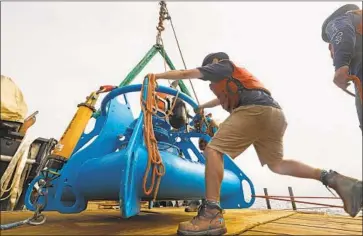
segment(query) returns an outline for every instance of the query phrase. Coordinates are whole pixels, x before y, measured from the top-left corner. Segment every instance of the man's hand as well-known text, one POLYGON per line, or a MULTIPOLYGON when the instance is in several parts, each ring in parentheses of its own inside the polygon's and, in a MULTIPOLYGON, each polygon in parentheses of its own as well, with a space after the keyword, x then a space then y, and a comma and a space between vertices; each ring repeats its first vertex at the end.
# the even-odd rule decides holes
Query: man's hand
POLYGON ((195 114, 203 114, 204 110, 205 109, 201 106, 198 106, 198 107, 194 109, 195 114))
POLYGON ((201 114, 203 113, 205 108, 212 108, 217 106, 220 105, 220 100, 217 98, 214 99, 208 102, 198 106, 198 108, 194 109, 194 112, 197 114, 201 114))
POLYGON ((337 69, 335 73, 333 82, 340 88, 344 90, 346 90, 350 83, 349 82, 349 67, 347 66, 343 66, 338 69, 337 69))

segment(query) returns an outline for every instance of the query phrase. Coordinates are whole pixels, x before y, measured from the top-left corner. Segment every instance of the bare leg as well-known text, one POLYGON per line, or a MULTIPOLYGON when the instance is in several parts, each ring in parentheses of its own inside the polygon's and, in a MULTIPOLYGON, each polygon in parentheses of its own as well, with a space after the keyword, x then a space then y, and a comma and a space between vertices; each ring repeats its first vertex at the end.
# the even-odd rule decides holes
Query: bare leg
POLYGON ((362 194, 363 185, 362 187, 362 181, 342 175, 334 171, 327 172, 327 171, 314 168, 300 162, 292 160, 282 160, 268 166, 270 169, 277 174, 293 176, 294 177, 312 179, 319 180, 325 185, 335 190, 342 200, 344 204, 344 209, 350 216, 355 217, 359 212, 362 206, 363 197, 362 194))
POLYGON ((220 200, 220 191, 221 183, 223 179, 224 171, 224 164, 223 155, 219 152, 215 150, 210 148, 207 146, 204 152, 204 153, 206 160, 205 174, 206 192, 206 200, 213 202, 219 202, 220 200))
POLYGON ((303 163, 293 160, 287 160, 283 159, 281 161, 268 166, 270 170, 276 173, 282 175, 286 175, 301 178, 313 179, 317 180, 321 180, 322 169, 314 168, 303 163))
POLYGON ((206 198, 204 202, 198 212, 198 215, 190 221, 183 222, 179 224, 178 230, 178 234, 185 235, 224 235, 227 231, 223 217, 223 210, 219 207, 220 195, 220 190, 224 172, 224 166, 223 155, 219 152, 212 149, 207 146, 204 152, 204 155, 206 159, 205 174, 206 198))

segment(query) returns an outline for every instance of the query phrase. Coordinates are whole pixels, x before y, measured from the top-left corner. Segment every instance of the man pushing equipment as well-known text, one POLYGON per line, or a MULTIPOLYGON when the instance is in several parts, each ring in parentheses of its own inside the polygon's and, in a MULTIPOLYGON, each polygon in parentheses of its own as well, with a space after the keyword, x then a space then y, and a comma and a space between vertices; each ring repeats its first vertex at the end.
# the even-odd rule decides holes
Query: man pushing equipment
POLYGON ((294 160, 284 159, 283 146, 283 138, 287 125, 284 113, 267 88, 255 77, 245 69, 234 64, 226 53, 221 52, 208 54, 199 68, 187 70, 174 70, 154 75, 156 79, 180 80, 198 78, 205 81, 210 81, 210 88, 217 98, 200 106, 198 110, 214 107, 220 105, 230 113, 229 117, 222 123, 212 139, 203 152, 206 159, 205 175, 206 193, 205 200, 199 208, 197 216, 190 221, 179 223, 178 233, 184 235, 205 235, 210 234, 219 235, 227 232, 223 215, 223 211, 220 206, 220 190, 224 172, 223 154, 228 154, 231 158, 235 158, 246 150, 250 145, 254 146, 262 166, 267 165, 270 170, 278 174, 310 179, 314 179, 335 190, 343 201, 345 211, 353 217, 357 215, 361 208, 362 198, 362 182, 340 174, 334 171, 328 171, 312 167, 294 160))

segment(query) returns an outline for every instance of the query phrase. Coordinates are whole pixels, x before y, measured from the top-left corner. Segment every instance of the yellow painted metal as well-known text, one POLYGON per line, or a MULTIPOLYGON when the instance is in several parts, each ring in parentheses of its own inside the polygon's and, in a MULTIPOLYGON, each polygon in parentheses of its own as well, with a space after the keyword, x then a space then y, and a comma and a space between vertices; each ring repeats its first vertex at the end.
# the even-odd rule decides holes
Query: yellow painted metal
POLYGON ((67 159, 70 157, 73 152, 75 147, 78 142, 95 110, 94 107, 99 95, 97 92, 93 92, 89 97, 88 95, 86 102, 78 105, 78 110, 69 124, 63 135, 56 146, 52 154, 55 155, 60 156, 67 159))

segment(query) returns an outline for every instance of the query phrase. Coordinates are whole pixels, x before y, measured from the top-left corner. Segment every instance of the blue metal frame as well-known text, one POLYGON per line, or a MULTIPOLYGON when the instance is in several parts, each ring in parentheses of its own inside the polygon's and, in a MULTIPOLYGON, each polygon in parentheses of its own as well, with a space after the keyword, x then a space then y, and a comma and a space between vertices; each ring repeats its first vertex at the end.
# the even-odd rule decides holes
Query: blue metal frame
MULTIPOLYGON (((89 134, 83 134, 72 156, 60 171, 60 177, 52 181, 53 187, 48 190, 48 198, 45 211, 57 211, 63 213, 77 213, 86 209, 89 200, 119 200, 121 215, 126 218, 136 215, 140 210, 140 200, 151 200, 153 196, 145 196, 142 187, 142 181, 147 163, 147 150, 144 143, 143 134, 143 121, 144 115, 142 111, 135 121, 126 98, 126 104, 120 104, 115 97, 131 92, 141 91, 142 85, 138 84, 119 88, 106 95, 101 104, 101 116, 97 117, 94 128, 89 134)), ((171 131, 169 124, 158 118, 154 117, 154 132, 161 137, 166 134, 170 135, 170 139, 164 140, 157 145, 170 145, 169 149, 160 149, 166 173, 161 180, 157 200, 198 200, 203 198, 205 193, 205 181, 204 177, 205 159, 192 142, 190 138, 202 138, 209 142, 210 136, 195 131, 186 133, 185 130, 171 131), (199 160, 193 161, 188 152, 189 148, 199 160), (182 150, 183 156, 179 156, 175 150, 182 150)), ((242 181, 246 181, 250 186, 251 194, 255 195, 253 183, 234 162, 229 156, 224 155, 225 170, 221 188, 221 206, 226 209, 249 208, 256 200, 253 196, 249 202, 245 201, 242 181)), ((35 183, 40 179, 45 177, 41 175, 32 181, 26 195, 26 207, 34 212, 35 208, 30 200, 31 192, 35 183)), ((156 91, 176 96, 178 91, 168 87, 158 86, 156 91)), ((179 97, 194 108, 198 106, 193 99, 183 93, 179 92, 179 97)), ((146 98, 148 78, 144 78, 144 92, 142 96, 146 98)), ((43 202, 45 197, 40 197, 39 201, 43 202)))

